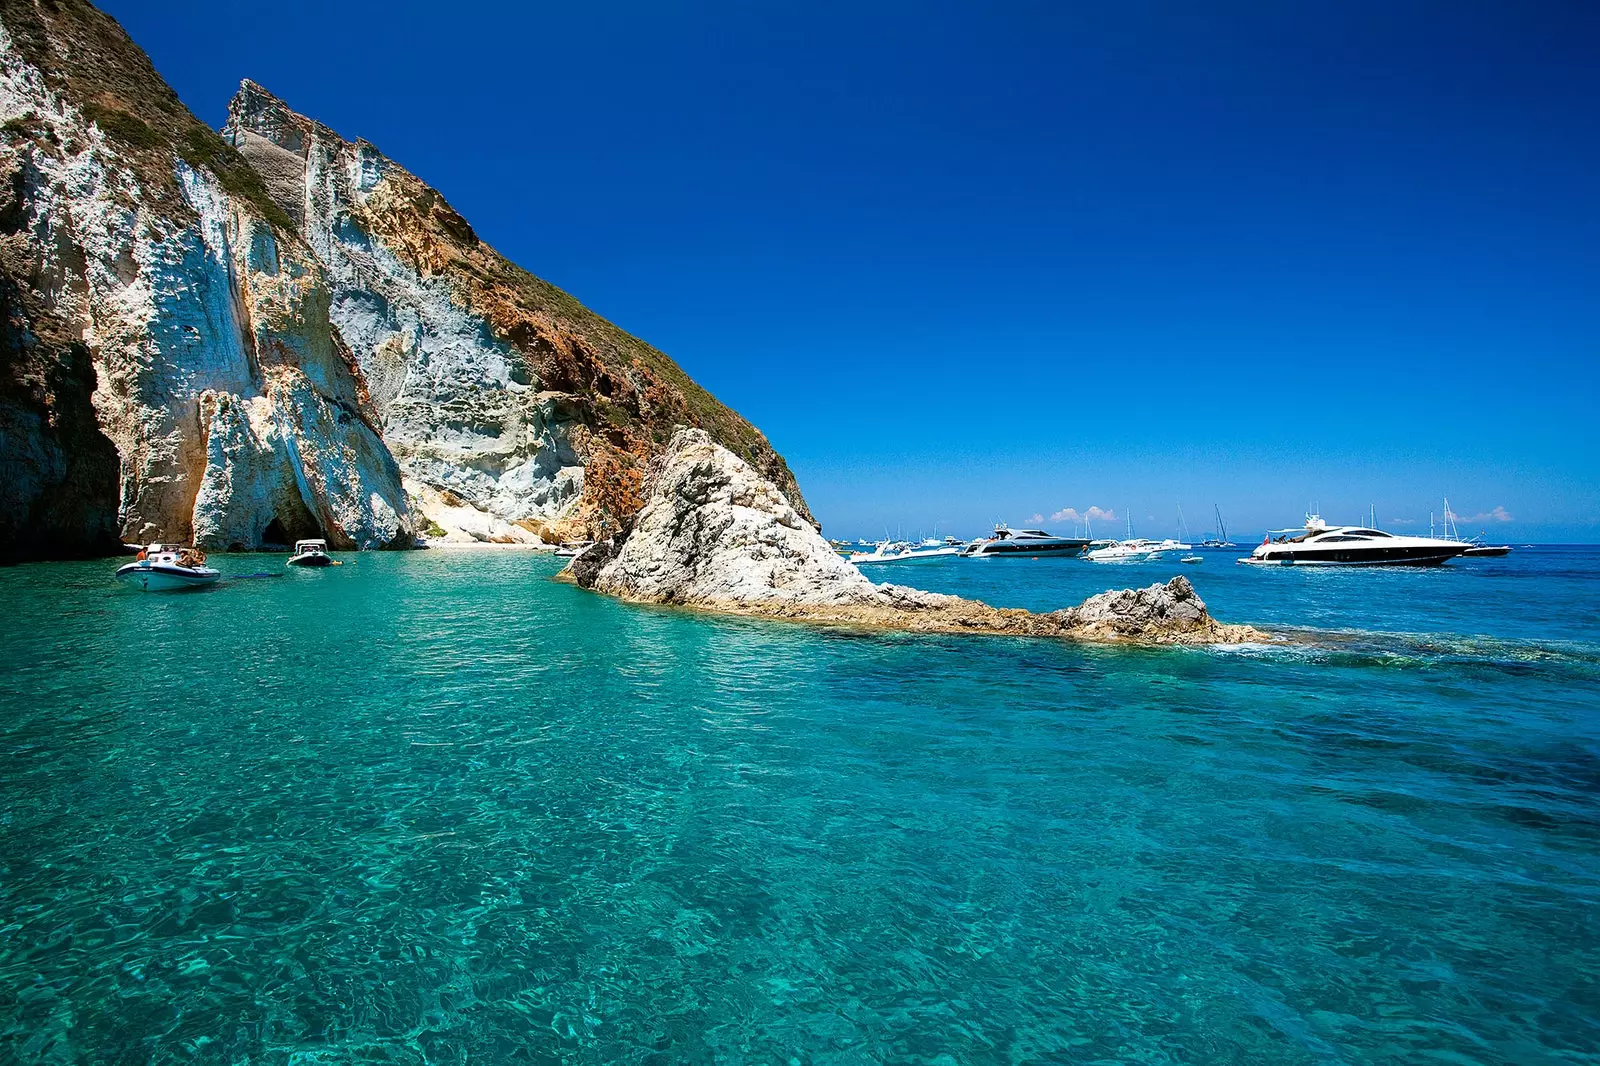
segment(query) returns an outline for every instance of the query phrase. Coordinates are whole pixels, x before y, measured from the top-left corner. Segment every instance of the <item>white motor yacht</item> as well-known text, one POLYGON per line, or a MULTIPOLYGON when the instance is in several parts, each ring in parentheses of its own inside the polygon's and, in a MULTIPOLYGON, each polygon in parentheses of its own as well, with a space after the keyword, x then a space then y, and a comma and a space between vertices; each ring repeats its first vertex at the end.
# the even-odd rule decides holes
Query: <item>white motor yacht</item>
POLYGON ((150 591, 170 591, 206 587, 216 583, 220 577, 220 571, 206 566, 206 555, 198 549, 176 544, 153 543, 140 551, 135 561, 119 567, 115 576, 138 589, 150 591))
POLYGON ((326 541, 321 539, 302 539, 295 543, 294 552, 286 562, 286 566, 311 567, 323 567, 341 565, 329 555, 326 541))
POLYGON ((877 544, 872 552, 857 552, 846 556, 847 561, 856 564, 896 563, 924 561, 955 556, 961 553, 961 549, 940 544, 933 546, 913 546, 904 542, 883 541, 877 544))
POLYGON ((1109 563, 1141 562, 1160 558, 1163 552, 1172 549, 1168 547, 1163 547, 1163 543, 1147 539, 1127 539, 1089 552, 1086 557, 1091 561, 1109 563))
POLYGON ((975 541, 960 549, 960 554, 969 557, 1042 556, 1076 556, 1082 554, 1091 542, 1086 538, 1057 536, 1041 530, 1031 529, 1012 530, 1004 524, 997 526, 991 537, 975 541))
POLYGON ((1242 563, 1265 565, 1384 566, 1436 566, 1465 553, 1473 546, 1466 542, 1428 537, 1398 536, 1374 528, 1347 526, 1329 526, 1319 515, 1308 515, 1304 529, 1271 531, 1242 563))

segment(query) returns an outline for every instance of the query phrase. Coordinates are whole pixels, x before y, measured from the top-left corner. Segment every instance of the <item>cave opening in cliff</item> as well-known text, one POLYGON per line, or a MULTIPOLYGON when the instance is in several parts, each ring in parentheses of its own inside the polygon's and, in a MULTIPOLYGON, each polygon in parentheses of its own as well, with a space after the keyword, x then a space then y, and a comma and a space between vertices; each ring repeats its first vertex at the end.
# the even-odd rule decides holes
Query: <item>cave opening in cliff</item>
POLYGON ((262 548, 288 548, 300 539, 321 538, 326 539, 326 535, 308 509, 301 507, 286 513, 275 514, 260 534, 259 543, 262 548))

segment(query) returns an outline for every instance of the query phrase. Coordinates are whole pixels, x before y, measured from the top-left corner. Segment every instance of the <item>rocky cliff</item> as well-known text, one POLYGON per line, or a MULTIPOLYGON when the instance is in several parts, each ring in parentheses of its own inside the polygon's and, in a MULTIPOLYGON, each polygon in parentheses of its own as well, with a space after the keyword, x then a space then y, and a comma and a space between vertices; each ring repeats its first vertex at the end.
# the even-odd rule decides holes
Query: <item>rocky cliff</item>
POLYGON ((692 606, 730 613, 940 633, 988 633, 1095 641, 1177 644, 1233 643, 1268 639, 1251 627, 1216 623, 1186 578, 1176 577, 1164 585, 1102 593, 1071 609, 1039 614, 899 586, 875 584, 839 556, 770 481, 697 429, 680 429, 650 473, 644 504, 630 530, 574 559, 565 574, 579 585, 635 602, 692 606))
POLYGON ((248 80, 233 100, 224 134, 262 174, 274 203, 293 219, 329 276, 330 314, 361 368, 385 438, 405 474, 408 487, 432 523, 449 528, 470 524, 506 540, 536 532, 552 537, 608 533, 638 509, 645 465, 664 445, 677 422, 699 426, 762 472, 805 514, 803 499, 786 464, 759 432, 692 382, 668 357, 583 308, 569 296, 515 266, 487 246, 437 192, 363 140, 350 141, 299 113, 248 80))
POLYGON ((436 192, 363 142, 347 142, 246 82, 222 137, 192 116, 114 21, 82 0, 0 0, 0 472, 0 551, 29 543, 48 556, 100 551, 120 540, 193 540, 209 548, 252 548, 322 533, 338 547, 406 546, 437 525, 477 539, 508 540, 614 531, 638 509, 644 468, 679 421, 701 426, 772 479, 805 514, 790 472, 760 433, 689 380, 672 361, 492 252, 436 192))
POLYGON ((354 361, 329 321, 330 291, 321 266, 241 156, 189 113, 113 20, 82 2, 0 2, 0 183, 5 192, 0 270, 13 298, 12 328, 36 363, 57 352, 56 387, 30 392, 37 418, 8 421, 0 461, 16 470, 39 466, 34 456, 59 451, 62 472, 20 482, 37 502, 9 534, 58 555, 86 527, 113 526, 122 540, 193 540, 208 547, 245 548, 320 532, 341 547, 377 547, 412 542, 412 527, 398 468, 380 438, 378 417, 354 361), (99 436, 80 423, 85 406, 92 405, 99 436), (105 463, 105 442, 114 449, 115 465, 105 463))

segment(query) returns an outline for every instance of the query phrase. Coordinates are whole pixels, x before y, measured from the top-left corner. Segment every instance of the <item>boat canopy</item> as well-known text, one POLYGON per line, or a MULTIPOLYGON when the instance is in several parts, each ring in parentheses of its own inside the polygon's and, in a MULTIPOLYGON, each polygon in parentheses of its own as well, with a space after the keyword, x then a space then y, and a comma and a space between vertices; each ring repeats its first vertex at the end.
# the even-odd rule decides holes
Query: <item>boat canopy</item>
POLYGON ((326 551, 327 543, 324 539, 306 539, 295 542, 295 549, 296 553, 313 550, 319 550, 326 551))

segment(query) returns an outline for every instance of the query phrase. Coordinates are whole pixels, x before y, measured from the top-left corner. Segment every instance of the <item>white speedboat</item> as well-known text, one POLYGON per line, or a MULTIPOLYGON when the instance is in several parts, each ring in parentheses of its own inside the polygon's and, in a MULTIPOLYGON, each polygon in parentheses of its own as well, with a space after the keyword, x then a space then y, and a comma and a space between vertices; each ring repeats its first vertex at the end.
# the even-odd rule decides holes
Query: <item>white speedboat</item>
POLYGON ((321 539, 303 539, 295 543, 294 552, 286 562, 286 566, 312 567, 323 567, 341 565, 329 555, 326 541, 321 539))
POLYGON ((1318 515, 1308 515, 1304 530, 1273 530, 1243 563, 1262 565, 1383 566, 1436 566, 1465 553, 1473 546, 1466 542, 1428 537, 1397 536, 1374 528, 1329 525, 1318 515))
POLYGON ((1012 530, 1004 524, 997 526, 991 537, 975 541, 960 549, 960 554, 969 557, 1042 556, 1076 556, 1082 554, 1091 542, 1085 538, 1056 536, 1041 530, 1030 529, 1012 530))
POLYGON ((557 558, 573 558, 592 546, 595 542, 590 540, 564 542, 558 546, 554 553, 557 558))
POLYGON ((1163 547, 1163 543, 1147 539, 1128 539, 1089 552, 1086 557, 1091 561, 1105 563, 1142 562, 1160 558, 1163 552, 1172 549, 1163 547))
POLYGON ((140 551, 135 561, 119 567, 115 574, 117 578, 141 590, 154 591, 171 591, 206 587, 216 583, 221 576, 218 570, 205 566, 206 558, 203 552, 194 548, 175 544, 153 543, 140 551))
POLYGON ((904 542, 883 541, 877 544, 872 552, 857 552, 845 557, 850 563, 857 564, 896 563, 926 561, 955 556, 961 554, 961 549, 942 545, 930 547, 914 546, 904 542))

